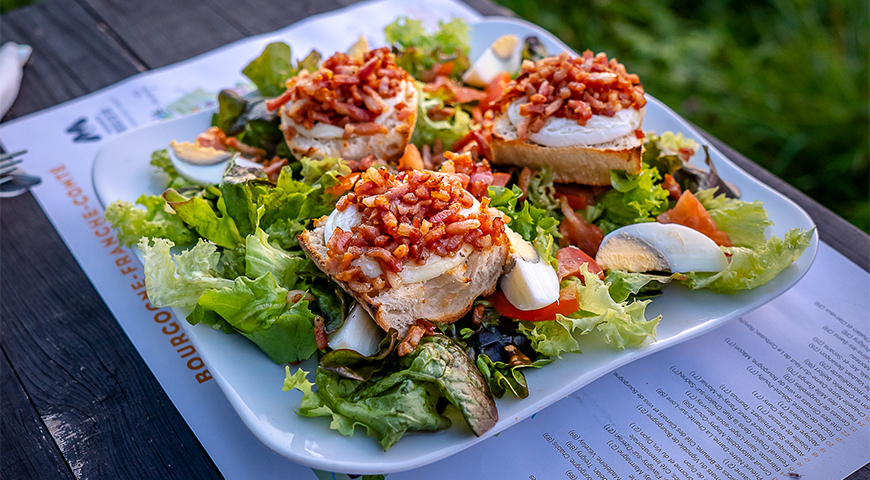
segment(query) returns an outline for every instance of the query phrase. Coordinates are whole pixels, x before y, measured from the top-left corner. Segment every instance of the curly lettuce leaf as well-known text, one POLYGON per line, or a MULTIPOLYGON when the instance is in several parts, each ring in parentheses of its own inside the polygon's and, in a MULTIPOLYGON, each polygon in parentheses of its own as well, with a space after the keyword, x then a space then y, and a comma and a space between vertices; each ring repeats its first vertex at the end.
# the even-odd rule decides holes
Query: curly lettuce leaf
POLYGON ((204 291, 211 289, 230 287, 234 282, 217 275, 216 270, 220 255, 215 244, 201 239, 195 246, 173 257, 169 249, 175 244, 167 239, 157 238, 151 240, 143 238, 138 245, 143 255, 148 297, 152 304, 159 307, 177 307, 192 309, 204 291))
POLYGON ((595 329, 603 333, 605 342, 620 349, 641 344, 648 337, 654 338, 656 329, 661 317, 650 320, 645 319, 645 309, 649 301, 620 302, 611 297, 608 284, 601 280, 583 265, 581 271, 583 282, 575 279, 569 281, 577 290, 579 310, 567 316, 557 315, 557 320, 542 322, 520 322, 518 330, 529 338, 534 349, 543 355, 560 357, 565 352, 578 353, 580 348, 576 337, 592 333, 595 329))
POLYGON ((455 108, 453 117, 442 120, 432 120, 427 113, 433 108, 439 109, 444 107, 443 100, 422 89, 421 84, 417 81, 418 99, 418 107, 417 118, 411 140, 416 146, 432 145, 437 140, 441 140, 442 144, 448 149, 458 140, 468 134, 471 129, 471 116, 461 108, 455 108))
POLYGON ((814 229, 809 230, 797 229, 792 229, 785 233, 783 240, 773 236, 761 246, 756 248, 738 247, 723 247, 723 251, 731 256, 728 267, 719 273, 689 273, 684 283, 692 289, 706 288, 718 293, 734 293, 740 290, 755 288, 768 282, 799 258, 802 253, 810 244, 814 229))
POLYGON ((606 234, 622 226, 655 221, 655 217, 668 209, 668 199, 669 193, 660 186, 662 177, 658 169, 643 164, 641 172, 636 175, 631 175, 619 170, 611 170, 611 183, 613 189, 604 194, 598 202, 595 208, 602 212, 599 218, 595 223, 606 234))
POLYGON ((143 195, 136 200, 136 204, 144 206, 144 210, 136 207, 130 203, 120 201, 110 204, 105 213, 105 218, 118 232, 118 242, 125 246, 131 246, 135 244, 142 238, 164 238, 178 244, 192 243, 197 237, 196 233, 190 230, 179 217, 166 210, 166 203, 162 197, 143 195))
POLYGON ((711 216, 719 229, 727 233, 733 244, 740 247, 759 248, 766 244, 765 229, 774 224, 768 218, 767 213, 764 209, 762 202, 758 201, 748 202, 728 197, 724 194, 716 196, 716 187, 695 192, 696 197, 711 216))
POLYGON ((266 97, 274 97, 280 95, 285 89, 285 81, 295 73, 292 63, 292 52, 290 46, 282 42, 274 42, 267 45, 262 53, 242 70, 243 74, 255 84, 262 95, 266 97))
POLYGON ((609 291, 611 296, 615 302, 623 302, 630 298, 636 298, 640 296, 648 297, 660 294, 665 285, 673 280, 684 279, 684 275, 680 273, 676 273, 669 276, 644 273, 635 273, 616 270, 608 270, 605 275, 605 281, 609 286, 609 291))

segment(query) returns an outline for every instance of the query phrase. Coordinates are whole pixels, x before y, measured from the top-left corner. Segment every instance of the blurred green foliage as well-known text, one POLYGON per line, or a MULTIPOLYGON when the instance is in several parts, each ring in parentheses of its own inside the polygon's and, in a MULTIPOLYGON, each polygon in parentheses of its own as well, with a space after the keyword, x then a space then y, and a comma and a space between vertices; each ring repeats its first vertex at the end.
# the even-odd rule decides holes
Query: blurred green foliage
POLYGON ((603 51, 618 58, 630 71, 639 75, 647 91, 701 127, 866 231, 870 228, 870 174, 868 168, 870 154, 870 3, 866 0, 819 1, 793 0, 770 0, 762 2, 723 0, 544 1, 496 0, 523 17, 551 31, 576 50, 603 51))
POLYGON ((34 3, 39 0, 0 0, 0 13, 6 13, 17 8, 34 3))

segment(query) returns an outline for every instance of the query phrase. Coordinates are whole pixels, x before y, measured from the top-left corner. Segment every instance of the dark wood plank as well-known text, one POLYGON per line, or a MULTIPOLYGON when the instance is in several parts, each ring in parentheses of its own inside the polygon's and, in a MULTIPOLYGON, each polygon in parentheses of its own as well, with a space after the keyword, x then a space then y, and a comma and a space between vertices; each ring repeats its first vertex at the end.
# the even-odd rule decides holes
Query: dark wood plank
POLYGON ((33 52, 27 65, 18 98, 5 118, 10 119, 43 109, 113 84, 139 71, 124 50, 101 31, 96 21, 77 3, 66 0, 50 0, 3 15, 0 42, 13 41, 33 46, 33 52))
POLYGON ((15 479, 71 479, 75 478, 31 403, 28 396, 4 354, 0 354, 0 389, 4 393, 0 397, 0 438, 3 444, 3 455, 0 455, 0 472, 4 478, 15 479))
POLYGON ((206 0, 210 7, 221 13, 225 18, 231 18, 240 32, 247 36, 271 32, 290 25, 310 16, 342 8, 342 4, 335 0, 321 0, 314 2, 278 2, 271 0, 246 0, 243 8, 245 15, 238 15, 242 8, 241 4, 234 0, 206 0))
POLYGON ((239 2, 237 9, 231 16, 218 11, 208 3, 200 1, 156 0, 140 1, 87 0, 76 0, 105 26, 108 34, 119 41, 133 56, 150 69, 172 64, 209 51, 246 36, 239 29, 235 18, 248 14, 243 3, 239 2))
MULTIPOLYGON (((0 230, 4 240, 0 245, 0 289, 3 293, 0 317, 4 350, 38 413, 77 478, 148 479, 222 478, 217 469, 129 341, 31 195, 27 194, 13 199, 4 199, 0 213, 0 230)), ((35 428, 28 434, 37 439, 41 432, 35 428)), ((17 478, 4 470, 3 478, 17 478)))
POLYGON ((701 130, 704 136, 718 149, 735 163, 750 174, 794 201, 807 211, 818 227, 820 238, 866 271, 870 271, 870 236, 787 183, 716 138, 701 130))

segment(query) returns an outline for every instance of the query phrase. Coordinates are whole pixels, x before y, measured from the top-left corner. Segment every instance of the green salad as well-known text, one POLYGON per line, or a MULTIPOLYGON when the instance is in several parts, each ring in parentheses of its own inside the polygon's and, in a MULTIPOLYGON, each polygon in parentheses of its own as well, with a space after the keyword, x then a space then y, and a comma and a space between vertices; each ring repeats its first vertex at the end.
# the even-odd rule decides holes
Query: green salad
MULTIPOLYGON (((167 183, 162 196, 143 195, 133 204, 118 201, 108 206, 105 217, 116 228, 121 244, 138 246, 144 257, 148 297, 155 306, 176 308, 187 313, 186 321, 245 336, 276 364, 287 364, 283 390, 301 390, 301 405, 289 405, 301 416, 329 418, 329 427, 346 436, 361 431, 376 438, 386 451, 408 432, 448 429, 451 413, 463 417, 473 433, 481 435, 498 422, 495 398, 529 396, 525 370, 543 367, 566 354, 580 353, 585 342, 604 342, 614 349, 632 348, 655 339, 657 324, 668 319, 646 317, 646 306, 670 284, 728 294, 763 285, 796 260, 809 245, 813 231, 789 230, 782 239, 764 235, 771 223, 760 201, 741 201, 735 188, 718 177, 708 157, 706 171, 687 164, 688 157, 700 147, 676 133, 646 134, 640 173, 611 170, 611 186, 593 188, 558 184, 551 169, 493 168, 488 163, 486 116, 480 111, 492 89, 474 90, 461 80, 470 66, 468 26, 459 20, 441 24, 436 32, 426 32, 419 21, 402 17, 384 30, 397 65, 413 76, 417 95, 416 123, 410 141, 428 170, 443 168, 444 151, 461 150, 474 162, 471 177, 478 199, 485 200, 558 276, 559 301, 543 309, 519 310, 500 291, 475 299, 465 315, 453 323, 417 322, 426 333, 412 341, 393 329, 379 332, 371 352, 329 346, 355 314, 356 300, 305 253, 297 237, 333 212, 365 168, 386 168, 395 173, 395 165, 329 156, 295 156, 285 143, 286 129, 272 102, 284 95, 287 78, 316 71, 322 60, 316 51, 295 62, 290 45, 275 42, 241 71, 257 89, 246 95, 222 90, 212 128, 197 140, 197 146, 244 157, 259 165, 230 161, 220 181, 205 185, 191 181, 175 169, 169 148, 153 152, 151 163, 167 183), (711 272, 626 271, 600 268, 593 258, 606 235, 627 226, 686 218, 684 207, 707 213, 716 234, 729 242, 718 248, 727 258, 727 267, 711 272), (294 367, 309 358, 317 361, 313 372, 294 367), (696 201, 687 207, 686 192, 696 201)), ((527 39, 524 54, 531 60, 540 58, 540 43, 527 39)))

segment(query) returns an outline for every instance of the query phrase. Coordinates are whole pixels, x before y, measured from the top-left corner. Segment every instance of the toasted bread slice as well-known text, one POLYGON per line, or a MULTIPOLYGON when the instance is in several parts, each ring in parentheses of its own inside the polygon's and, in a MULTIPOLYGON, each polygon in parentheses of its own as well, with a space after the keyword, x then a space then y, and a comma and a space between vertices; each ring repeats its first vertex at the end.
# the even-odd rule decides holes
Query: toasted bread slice
MULTIPOLYGON (((358 160, 370 155, 389 161, 396 161, 404 152, 413 132, 417 117, 417 91, 412 82, 406 81, 398 94, 401 98, 395 99, 395 103, 404 103, 412 112, 404 121, 398 120, 398 112, 394 107, 376 120, 388 129, 388 133, 372 135, 353 135, 346 139, 341 136, 329 138, 319 138, 305 135, 301 126, 296 125, 297 134, 286 142, 292 153, 298 157, 306 156, 311 158, 338 157, 349 160, 358 160)), ((285 106, 280 109, 282 132, 294 124, 285 112, 285 106)))
POLYGON ((499 165, 513 165, 523 167, 540 167, 546 165, 553 169, 555 182, 602 186, 611 185, 610 170, 623 170, 631 174, 638 174, 641 170, 642 140, 631 133, 609 142, 587 146, 577 146, 557 148, 544 146, 518 139, 517 131, 506 115, 502 114, 495 119, 491 143, 493 163, 499 165))
MULTIPOLYGON (((494 293, 508 254, 508 245, 502 244, 488 249, 471 253, 463 264, 433 279, 423 282, 403 285, 397 288, 387 288, 378 292, 368 293, 355 292, 344 282, 335 280, 370 313, 378 325, 386 331, 394 327, 401 337, 405 335, 409 327, 419 319, 444 323, 453 323, 469 311, 475 298, 494 293)), ((298 236, 301 247, 321 270, 331 276, 333 272, 327 270, 327 249, 325 241, 323 221, 314 230, 304 232, 298 236)))

